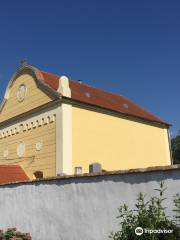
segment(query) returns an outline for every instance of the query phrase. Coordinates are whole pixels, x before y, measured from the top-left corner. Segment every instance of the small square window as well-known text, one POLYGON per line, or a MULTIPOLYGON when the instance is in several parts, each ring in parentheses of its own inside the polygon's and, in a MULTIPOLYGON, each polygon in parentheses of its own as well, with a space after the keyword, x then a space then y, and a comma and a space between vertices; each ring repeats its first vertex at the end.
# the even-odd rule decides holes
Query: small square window
POLYGON ((82 167, 75 167, 75 174, 77 175, 82 174, 82 167))

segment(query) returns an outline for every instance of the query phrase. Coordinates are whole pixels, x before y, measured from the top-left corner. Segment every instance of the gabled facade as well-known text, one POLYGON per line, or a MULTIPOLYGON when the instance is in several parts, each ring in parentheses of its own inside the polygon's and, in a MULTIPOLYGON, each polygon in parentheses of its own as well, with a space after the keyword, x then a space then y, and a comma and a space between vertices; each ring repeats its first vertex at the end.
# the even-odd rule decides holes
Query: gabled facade
POLYGON ((28 65, 22 65, 14 74, 7 87, 4 98, 0 108, 0 164, 19 164, 30 178, 34 178, 37 172, 42 172, 44 177, 55 176, 58 174, 74 174, 75 169, 81 169, 83 174, 89 171, 89 164, 96 163, 100 163, 105 171, 155 166, 170 165, 171 161, 168 133, 169 124, 138 106, 128 99, 122 96, 120 96, 97 89, 77 81, 70 80, 64 76, 59 76, 41 71, 38 69, 28 65))

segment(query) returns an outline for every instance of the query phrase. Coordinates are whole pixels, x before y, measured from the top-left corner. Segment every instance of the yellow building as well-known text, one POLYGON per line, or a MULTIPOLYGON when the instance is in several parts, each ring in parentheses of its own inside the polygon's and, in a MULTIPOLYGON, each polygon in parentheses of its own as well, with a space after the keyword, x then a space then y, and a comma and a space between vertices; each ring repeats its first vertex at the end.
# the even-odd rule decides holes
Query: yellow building
POLYGON ((24 63, 13 75, 7 87, 3 101, 0 108, 0 164, 4 165, 9 164, 19 164, 30 178, 43 174, 44 177, 55 176, 59 174, 72 174, 79 172, 85 173, 89 171, 89 165, 93 163, 100 163, 103 170, 108 171, 155 166, 170 165, 171 163, 170 150, 168 132, 169 124, 163 121, 159 118, 146 111, 125 97, 116 95, 87 85, 79 81, 70 80, 65 76, 59 76, 42 71, 24 63))

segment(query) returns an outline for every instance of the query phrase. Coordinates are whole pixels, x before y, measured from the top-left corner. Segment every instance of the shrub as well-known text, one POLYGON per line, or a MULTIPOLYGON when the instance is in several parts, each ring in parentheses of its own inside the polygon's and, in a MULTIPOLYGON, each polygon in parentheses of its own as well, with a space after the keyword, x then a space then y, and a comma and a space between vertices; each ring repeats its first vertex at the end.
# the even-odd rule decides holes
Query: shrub
POLYGON ((22 233, 16 230, 16 228, 8 228, 6 231, 0 230, 0 240, 32 240, 32 239, 29 233, 22 233))
POLYGON ((180 196, 178 193, 174 198, 174 204, 175 208, 173 209, 174 215, 172 219, 167 216, 165 212, 165 208, 163 205, 163 201, 165 200, 164 195, 165 190, 163 182, 161 181, 159 189, 154 189, 159 192, 159 197, 152 197, 149 201, 145 201, 145 196, 142 192, 138 194, 137 202, 135 205, 135 210, 131 210, 126 204, 122 205, 119 209, 119 216, 116 218, 120 219, 120 227, 119 231, 115 232, 111 232, 109 238, 116 240, 134 240, 138 239, 143 240, 180 240, 180 196), (143 229, 138 230, 142 233, 138 234, 137 226, 143 229), (170 230, 169 233, 163 233, 164 230, 170 230), (134 233, 136 228, 137 234, 134 233), (147 230, 152 230, 148 232, 147 230))

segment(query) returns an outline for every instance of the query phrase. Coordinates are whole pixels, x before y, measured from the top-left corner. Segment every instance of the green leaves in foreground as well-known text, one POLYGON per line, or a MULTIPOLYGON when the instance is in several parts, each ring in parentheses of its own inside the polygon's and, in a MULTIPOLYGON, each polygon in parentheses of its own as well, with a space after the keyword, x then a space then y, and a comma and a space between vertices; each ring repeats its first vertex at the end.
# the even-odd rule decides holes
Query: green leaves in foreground
POLYGON ((172 220, 166 215, 165 211, 166 207, 165 208, 163 204, 166 198, 164 198, 164 193, 166 189, 163 182, 161 182, 158 189, 154 189, 159 193, 159 197, 155 196, 148 201, 145 200, 145 196, 143 193, 139 193, 137 198, 137 202, 134 210, 129 209, 129 207, 125 204, 118 209, 119 213, 118 220, 119 218, 120 224, 119 222, 120 227, 119 231, 111 233, 109 237, 114 240, 137 240, 135 239, 142 240, 180 240, 180 196, 178 193, 174 198, 174 209, 171 210, 175 213, 172 220), (135 229, 138 227, 142 228, 143 233, 141 234, 135 233, 135 229))
POLYGON ((0 230, 0 240, 30 240, 32 239, 30 235, 31 234, 25 233, 25 234, 15 230, 17 229, 15 228, 8 228, 7 231, 4 231, 0 230))

